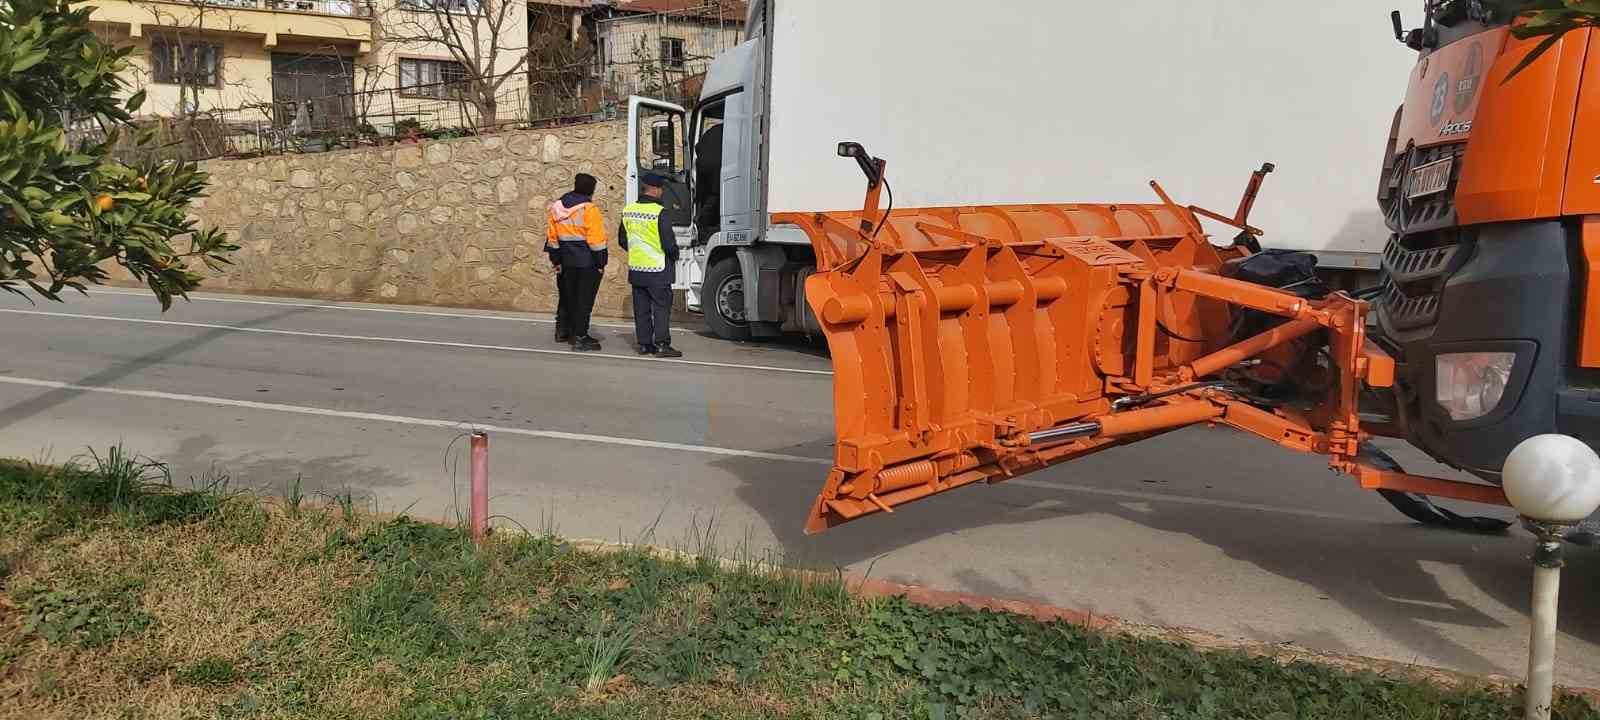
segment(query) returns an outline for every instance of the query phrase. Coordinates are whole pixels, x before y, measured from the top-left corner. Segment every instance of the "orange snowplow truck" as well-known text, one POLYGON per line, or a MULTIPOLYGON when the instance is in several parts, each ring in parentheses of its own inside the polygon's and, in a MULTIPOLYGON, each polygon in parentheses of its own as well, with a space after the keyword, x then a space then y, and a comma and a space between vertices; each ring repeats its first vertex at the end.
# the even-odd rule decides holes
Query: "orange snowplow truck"
POLYGON ((1587 29, 1573 31, 1508 80, 1538 41, 1513 38, 1510 23, 1474 1, 1431 0, 1420 29, 1394 32, 1419 55, 1384 154, 1378 199, 1392 234, 1383 255, 1381 286, 1351 293, 1329 291, 1305 253, 1263 250, 1248 216, 1272 165, 1250 176, 1237 209, 1222 213, 1176 202, 1154 181, 1149 202, 879 209, 894 158, 878 159, 856 143, 841 143, 837 152, 857 162, 868 182, 860 211, 788 214, 773 220, 803 229, 817 255, 817 272, 805 280, 805 298, 831 348, 835 369, 836 459, 806 523, 812 533, 965 485, 998 482, 1098 451, 1201 423, 1230 426, 1294 451, 1317 454, 1418 521, 1482 530, 1504 528, 1502 521, 1458 515, 1429 501, 1430 497, 1505 505, 1498 472, 1513 445, 1534 434, 1556 432, 1600 442, 1600 165, 1600 79, 1600 52, 1587 29), (1409 475, 1369 443, 1374 436, 1401 438, 1480 481, 1409 475), (1201 219, 1232 226, 1232 246, 1213 245, 1201 219))

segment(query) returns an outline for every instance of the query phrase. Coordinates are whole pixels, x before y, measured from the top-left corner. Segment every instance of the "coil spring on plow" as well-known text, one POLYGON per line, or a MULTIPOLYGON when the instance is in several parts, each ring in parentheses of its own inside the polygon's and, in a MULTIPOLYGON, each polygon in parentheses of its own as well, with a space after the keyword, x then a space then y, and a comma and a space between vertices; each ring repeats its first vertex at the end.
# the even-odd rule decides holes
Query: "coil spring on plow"
POLYGON ((1362 388, 1391 385, 1394 363, 1365 339, 1365 303, 1337 293, 1315 300, 1224 276, 1248 250, 1211 246, 1193 209, 1172 203, 1156 185, 1162 204, 1051 204, 901 209, 878 214, 872 188, 862 211, 776 215, 773 222, 797 226, 809 235, 818 258, 818 271, 806 280, 806 296, 827 337, 834 363, 836 458, 806 523, 809 533, 975 482, 998 482, 1073 458, 1198 423, 1226 424, 1298 451, 1328 455, 1333 469, 1357 475, 1368 488, 1427 480, 1429 494, 1503 503, 1498 488, 1411 476, 1361 464, 1357 397, 1362 388), (1217 377, 1249 363, 1318 376, 1318 394, 1295 403, 1269 404, 1217 377), (1257 335, 1231 338, 1235 314, 1247 310, 1283 319, 1257 335))

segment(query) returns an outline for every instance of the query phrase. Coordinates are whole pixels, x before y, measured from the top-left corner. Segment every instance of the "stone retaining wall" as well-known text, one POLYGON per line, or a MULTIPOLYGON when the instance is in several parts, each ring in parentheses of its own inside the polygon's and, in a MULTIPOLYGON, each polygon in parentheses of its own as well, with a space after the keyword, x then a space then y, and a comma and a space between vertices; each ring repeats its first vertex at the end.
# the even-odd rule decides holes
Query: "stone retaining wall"
MULTIPOLYGON (((543 130, 509 131, 481 137, 259 159, 210 161, 203 167, 212 174, 211 194, 194 208, 203 224, 223 228, 241 248, 225 273, 208 273, 201 289, 338 299, 552 312, 555 306, 555 283, 543 251, 547 205, 571 188, 573 174, 586 171, 600 179, 595 199, 605 212, 608 237, 614 234, 623 201, 626 123, 618 121, 543 130)), ((614 246, 595 314, 623 317, 630 312, 624 259, 614 246)))

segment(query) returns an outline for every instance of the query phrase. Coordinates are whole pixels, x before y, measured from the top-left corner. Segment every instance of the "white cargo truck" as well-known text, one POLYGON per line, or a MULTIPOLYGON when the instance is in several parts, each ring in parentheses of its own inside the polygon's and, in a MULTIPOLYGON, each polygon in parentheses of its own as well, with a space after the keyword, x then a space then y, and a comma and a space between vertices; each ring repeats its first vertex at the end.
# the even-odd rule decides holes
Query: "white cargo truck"
POLYGON ((802 295, 815 258, 803 233, 768 220, 774 213, 853 209, 861 206, 860 170, 834 153, 838 142, 854 140, 888 163, 889 190, 895 207, 1067 202, 1146 202, 1154 199, 1146 182, 1156 178, 1177 201, 1231 213, 1250 171, 1267 161, 1276 164, 1251 217, 1267 246, 1315 251, 1324 268, 1374 268, 1388 235, 1375 198, 1385 139, 1415 57, 1390 34, 1387 0, 1308 4, 1268 0, 1132 0, 1128 2, 893 0, 752 0, 747 23, 748 40, 713 61, 694 109, 637 97, 629 105, 628 198, 634 200, 641 172, 667 174, 683 246, 677 286, 716 334, 733 340, 816 330, 802 295))

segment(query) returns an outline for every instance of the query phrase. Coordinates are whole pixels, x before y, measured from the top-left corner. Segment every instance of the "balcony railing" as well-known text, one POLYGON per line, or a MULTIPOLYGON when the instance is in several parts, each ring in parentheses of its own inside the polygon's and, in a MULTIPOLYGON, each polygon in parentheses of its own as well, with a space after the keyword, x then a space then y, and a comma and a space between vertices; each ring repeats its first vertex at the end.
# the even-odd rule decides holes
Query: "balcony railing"
POLYGON ((372 7, 369 3, 356 0, 201 0, 205 5, 217 7, 310 13, 354 17, 367 17, 372 15, 372 7))

